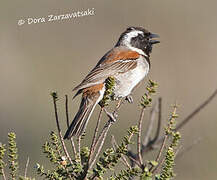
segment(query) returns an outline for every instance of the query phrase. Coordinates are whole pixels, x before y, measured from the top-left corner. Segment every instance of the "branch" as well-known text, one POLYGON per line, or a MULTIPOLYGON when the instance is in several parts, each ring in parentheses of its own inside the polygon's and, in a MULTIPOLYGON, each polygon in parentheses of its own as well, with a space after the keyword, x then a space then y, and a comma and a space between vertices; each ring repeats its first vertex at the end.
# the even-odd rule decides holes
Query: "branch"
MULTIPOLYGON (((114 151, 116 151, 118 145, 115 139, 115 138, 113 134, 112 137, 111 143, 113 147, 114 151)), ((127 168, 131 169, 131 167, 128 162, 126 158, 122 155, 121 154, 121 158, 123 163, 127 168)))
POLYGON ((27 176, 27 172, 29 164, 29 158, 28 156, 27 161, 25 167, 24 177, 26 178, 27 176))
MULTIPOLYGON (((106 113, 109 118, 108 122, 105 124, 101 132, 93 145, 93 150, 92 154, 96 153, 95 152, 96 147, 99 145, 98 150, 95 155, 93 160, 92 161, 91 163, 91 158, 89 163, 90 163, 88 168, 91 169, 95 163, 97 158, 98 158, 99 155, 103 146, 105 139, 109 130, 111 126, 116 120, 118 111, 123 103, 123 101, 121 100, 119 100, 116 106, 114 111, 112 112, 114 113, 110 113, 104 108, 100 109, 102 110, 106 113)), ((101 114, 99 117, 101 118, 101 114)), ((97 130, 98 132, 98 128, 97 126, 97 130)), ((100 113, 102 113, 101 111, 100 113)), ((98 127, 98 124, 97 125, 98 127)))
MULTIPOLYGON (((155 160, 155 161, 159 163, 161 155, 162 155, 164 148, 166 144, 167 138, 168 140, 168 136, 167 133, 164 137, 163 142, 160 149, 158 154, 155 160)), ((156 169, 153 165, 150 169, 150 172, 154 171, 153 172, 159 167, 157 165, 156 169)))
MULTIPOLYGON (((68 107, 68 97, 69 96, 65 95, 65 104, 66 116, 67 128, 69 128, 69 122, 68 107)), ((70 139, 73 151, 74 155, 75 157, 77 153, 76 151, 75 144, 72 136, 70 139)))
POLYGON ((162 117, 162 100, 161 96, 158 100, 158 121, 157 128, 155 136, 151 142, 154 144, 158 139, 160 134, 161 125, 162 117))
MULTIPOLYGON (((143 158, 144 153, 151 149, 153 144, 158 140, 160 133, 162 117, 162 98, 158 98, 158 103, 156 103, 154 108, 152 109, 149 123, 143 143, 141 149, 141 154, 143 158), (156 133, 153 139, 151 140, 150 141, 150 136, 152 131, 155 117, 156 111, 158 112, 158 120, 156 133)), ((130 150, 128 150, 128 157, 130 160, 132 168, 133 167, 134 167, 136 163, 138 166, 138 158, 137 154, 134 153, 130 150)), ((141 165, 140 166, 141 168, 141 165)))
POLYGON ((94 145, 95 148, 99 145, 98 149, 94 158, 92 161, 91 163, 90 161, 90 165, 89 169, 91 169, 93 166, 96 160, 100 153, 104 143, 105 139, 107 135, 108 131, 113 123, 115 122, 113 118, 110 113, 108 113, 104 108, 104 110, 108 116, 109 118, 108 122, 106 123, 101 132, 94 145), (100 144, 98 143, 101 142, 100 144))
POLYGON ((3 180, 7 180, 6 177, 4 170, 5 169, 1 169, 2 177, 3 175, 3 180))
POLYGON ((72 161, 70 157, 66 147, 64 141, 63 137, 61 133, 61 128, 60 128, 58 115, 56 102, 58 99, 58 97, 56 92, 52 92, 51 94, 53 98, 53 102, 55 114, 55 116, 57 127, 58 132, 59 136, 63 149, 64 152, 67 158, 70 162, 72 165, 72 161))
POLYGON ((155 118, 156 112, 159 112, 159 107, 157 105, 160 103, 155 103, 154 107, 152 109, 150 115, 151 113, 150 118, 150 120, 148 126, 143 142, 142 146, 145 147, 143 146, 147 146, 148 142, 149 142, 150 138, 153 128, 155 118))
POLYGON ((78 136, 77 141, 78 141, 77 145, 78 143, 78 153, 77 154, 80 161, 81 161, 81 137, 83 136, 78 136))
POLYGON ((103 108, 101 108, 99 114, 96 126, 94 133, 94 136, 93 137, 91 146, 89 155, 88 160, 87 166, 85 171, 87 171, 84 173, 88 173, 87 172, 89 168, 90 162, 92 161, 92 157, 94 153, 95 147, 96 149, 95 144, 97 139, 97 135, 98 133, 99 127, 101 120, 102 116, 103 108))
MULTIPOLYGON (((160 160, 160 159, 162 155, 164 149, 166 145, 166 142, 170 134, 171 135, 174 137, 173 132, 175 132, 175 126, 174 128, 175 122, 175 120, 178 116, 176 112, 177 112, 177 104, 175 104, 174 107, 174 109, 171 115, 170 116, 168 124, 165 130, 165 134, 164 137, 163 142, 160 149, 158 154, 155 160, 158 164, 157 166, 152 165, 149 171, 153 173, 157 170, 164 160, 161 160, 161 163, 160 160)), ((170 146, 171 147, 176 146, 173 143, 177 142, 175 140, 173 141, 172 139, 172 142, 170 146)))
POLYGON ((142 108, 142 109, 139 120, 138 127, 137 143, 137 150, 138 158, 140 166, 143 165, 142 155, 141 150, 141 137, 142 125, 142 121, 144 117, 145 108, 142 108))
POLYGON ((186 154, 186 152, 191 150, 194 146, 201 142, 202 139, 199 137, 193 141, 192 144, 191 144, 187 147, 182 150, 182 151, 177 153, 176 158, 178 158, 182 157, 185 152, 186 154))
MULTIPOLYGON (((191 120, 192 120, 195 115, 196 115, 210 103, 217 95, 217 88, 210 97, 209 97, 201 104, 191 113, 179 124, 177 126, 175 130, 176 131, 181 129, 191 120)), ((152 146, 155 145, 159 144, 163 141, 163 137, 161 137, 161 138, 157 140, 154 144, 151 144, 148 148, 150 149, 148 150, 152 149, 152 146)))
POLYGON ((176 130, 180 129, 187 123, 198 113, 207 105, 212 101, 210 100, 214 100, 213 99, 217 94, 217 89, 216 89, 213 94, 200 105, 190 114, 178 125, 177 126, 176 130))
POLYGON ((162 98, 159 98, 158 101, 158 120, 156 133, 153 139, 149 141, 148 142, 148 143, 143 145, 142 150, 142 156, 145 152, 149 152, 147 151, 154 149, 153 145, 158 141, 160 134, 161 125, 162 117, 162 98))

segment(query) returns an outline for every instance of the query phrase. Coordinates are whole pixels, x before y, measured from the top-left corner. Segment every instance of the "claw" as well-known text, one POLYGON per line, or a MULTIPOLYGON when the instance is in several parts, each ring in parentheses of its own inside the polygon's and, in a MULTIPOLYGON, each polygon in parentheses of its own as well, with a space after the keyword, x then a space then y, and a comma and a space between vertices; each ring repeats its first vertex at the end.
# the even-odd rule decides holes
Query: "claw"
POLYGON ((125 100, 129 102, 127 103, 131 103, 132 104, 133 103, 133 99, 132 95, 127 95, 129 96, 126 96, 125 100))
POLYGON ((115 122, 116 122, 117 118, 117 113, 116 112, 112 113, 108 112, 105 108, 104 110, 105 112, 110 119, 110 121, 115 122))

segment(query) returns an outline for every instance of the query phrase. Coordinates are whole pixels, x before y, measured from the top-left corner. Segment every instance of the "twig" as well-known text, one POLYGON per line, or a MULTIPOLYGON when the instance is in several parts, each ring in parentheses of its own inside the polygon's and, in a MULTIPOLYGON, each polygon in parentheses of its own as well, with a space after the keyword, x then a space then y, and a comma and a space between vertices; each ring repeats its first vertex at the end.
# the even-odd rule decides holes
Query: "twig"
POLYGON ((98 145, 100 141, 101 142, 98 148, 98 151, 97 151, 95 156, 93 160, 92 161, 91 163, 90 161, 90 165, 89 169, 91 169, 93 166, 98 156, 99 155, 103 145, 109 129, 110 129, 111 125, 116 121, 116 117, 114 117, 118 114, 117 113, 121 106, 123 104, 121 100, 120 100, 117 105, 113 113, 109 113, 104 107, 103 110, 107 115, 109 118, 108 122, 106 123, 94 144, 94 150, 92 151, 95 151, 95 149, 98 145))
POLYGON ((69 121, 68 108, 68 97, 69 96, 65 95, 65 105, 66 115, 66 119, 67 125, 69 128, 69 121))
POLYGON ((211 101, 217 94, 217 88, 212 95, 199 106, 190 114, 178 125, 177 124, 176 130, 180 129, 187 123, 198 113, 207 105, 211 102, 211 101))
POLYGON ((153 168, 152 173, 156 174, 160 173, 158 172, 160 169, 160 167, 162 167, 165 161, 165 158, 163 158, 158 164, 157 166, 153 168))
POLYGON ((1 169, 2 177, 3 175, 3 180, 7 180, 6 177, 4 170, 5 169, 1 169))
MULTIPOLYGON (((101 141, 101 143, 100 143, 97 151, 93 160, 92 159, 92 163, 91 161, 89 167, 91 170, 96 161, 100 153, 105 141, 105 139, 107 135, 108 131, 112 124, 110 120, 109 120, 104 127, 99 138, 97 139, 101 141)), ((95 179, 96 175, 97 174, 93 175, 90 179, 95 179)))
POLYGON ((120 100, 116 107, 113 113, 109 113, 104 107, 103 110, 109 118, 108 122, 105 124, 103 128, 96 141, 95 142, 93 151, 95 151, 95 150, 98 145, 100 141, 101 143, 101 140, 103 136, 103 134, 108 127, 109 130, 110 126, 110 123, 112 126, 112 123, 116 121, 117 113, 123 103, 122 104, 120 100))
POLYGON ((169 135, 165 135, 164 139, 158 154, 156 158, 156 162, 158 162, 160 158, 164 148, 165 147, 168 136, 169 135))
MULTIPOLYGON (((152 109, 149 123, 147 132, 141 148, 141 154, 143 158, 144 153, 154 148, 153 145, 158 139, 160 134, 161 125, 161 121, 162 103, 162 97, 158 98, 158 103, 156 103, 154 108, 152 109), (150 139, 150 135, 152 131, 153 127, 154 120, 156 112, 157 110, 158 112, 158 120, 156 133, 153 139, 151 141, 150 139)), ((129 157, 131 162, 131 166, 134 167, 136 163, 135 163, 138 159, 138 155, 137 158, 135 153, 134 153, 130 150, 128 150, 128 157, 129 157), (131 160, 133 159, 134 161, 131 160)), ((138 162, 137 163, 138 165, 138 162)))
MULTIPOLYGON (((162 165, 163 165, 165 161, 165 156, 152 171, 153 173, 158 174, 159 172, 160 167, 162 167, 162 165)), ((175 157, 176 159, 178 154, 179 156, 179 152, 181 148, 180 146, 176 151, 175 153, 175 157)))
POLYGON ((129 158, 131 164, 130 165, 132 168, 136 166, 134 165, 136 165, 142 169, 142 167, 138 161, 138 157, 136 153, 132 153, 134 152, 131 150, 130 151, 128 147, 128 151, 126 156, 129 158))
MULTIPOLYGON (((69 96, 65 95, 65 104, 66 116, 67 128, 69 128, 69 122, 68 107, 68 97, 69 96)), ((70 139, 70 140, 74 155, 75 157, 76 155, 77 152, 76 151, 75 144, 72 136, 70 139)))
POLYGON ((157 128, 155 136, 152 141, 153 145, 158 139, 160 134, 161 125, 162 115, 162 100, 161 96, 158 100, 158 121, 157 128))
MULTIPOLYGON (((127 168, 131 169, 131 167, 128 162, 126 158, 122 155, 121 154, 121 158, 123 163, 127 168)), ((116 150, 118 145, 117 144, 116 140, 115 139, 114 135, 112 135, 112 139, 111 142, 114 150, 116 150)))
MULTIPOLYGON (((175 119, 177 109, 177 105, 175 102, 174 109, 171 116, 169 120, 169 123, 167 128, 169 129, 167 130, 165 130, 165 134, 164 137, 163 142, 160 149, 158 154, 155 160, 155 161, 159 163, 160 161, 161 156, 163 152, 164 148, 166 144, 166 142, 170 134, 166 131, 171 131, 173 130, 174 132, 174 129, 172 129, 172 120, 175 119)), ((150 169, 150 173, 151 171, 152 173, 158 169, 159 165, 159 164, 155 167, 152 165, 150 169)))
MULTIPOLYGON (((163 152, 163 150, 166 144, 167 138, 168 140, 168 136, 167 133, 164 137, 163 142, 160 149, 158 154, 155 160, 157 162, 159 162, 161 156, 163 152)), ((151 166, 150 171, 151 172, 152 172, 156 171, 159 166, 159 164, 157 167, 151 166)))
POLYGON ((91 146, 89 155, 88 160, 88 161, 85 172, 86 174, 89 168, 89 165, 92 160, 92 157, 94 153, 95 145, 96 141, 99 128, 99 127, 101 120, 103 109, 104 108, 101 108, 99 114, 96 126, 94 133, 94 136, 93 137, 91 146))
POLYGON ((86 178, 88 169, 92 169, 93 165, 95 164, 96 160, 98 157, 104 144, 105 139, 107 135, 108 131, 115 120, 115 116, 116 116, 118 111, 123 103, 122 103, 121 99, 116 106, 116 107, 113 113, 109 113, 105 108, 101 108, 101 110, 99 114, 98 120, 95 131, 92 144, 91 147, 91 151, 90 149, 91 154, 89 155, 88 164, 85 170, 84 175, 84 179, 86 178), (102 111, 104 111, 107 115, 109 118, 108 122, 105 124, 100 134, 99 134, 98 138, 95 137, 97 137, 99 125, 101 120, 100 120, 102 115, 102 111), (95 155, 93 160, 93 154, 94 154, 97 147, 98 147, 98 150, 95 155), (99 148, 98 146, 99 144, 99 148))
POLYGON ((115 112, 116 112, 120 109, 121 105, 125 104, 123 103, 125 102, 121 99, 120 99, 117 104, 115 108, 115 112))
POLYGON ((70 162, 72 165, 72 161, 70 157, 66 147, 64 141, 63 137, 61 133, 61 129, 59 123, 57 108, 56 101, 57 101, 57 97, 55 96, 51 96, 53 97, 53 101, 55 113, 55 117, 58 131, 59 136, 62 146, 64 152, 67 158, 70 162))
POLYGON ((77 140, 78 142, 78 153, 77 154, 80 161, 81 159, 81 155, 80 157, 81 151, 81 137, 83 136, 78 136, 77 140))
MULTIPOLYGON (((114 121, 113 120, 110 116, 110 114, 106 114, 111 118, 109 120, 104 127, 102 131, 100 136, 102 137, 97 139, 101 141, 101 144, 99 146, 94 159, 93 160, 90 166, 90 170, 92 168, 95 163, 95 162, 99 155, 103 146, 105 139, 107 136, 108 131, 111 126, 112 125, 114 121)), ((90 179, 95 179, 96 175, 97 174, 93 175, 90 179)), ((133 134, 129 136, 129 142, 131 138, 132 138, 133 134)))
POLYGON ((28 156, 27 161, 25 167, 24 177, 26 178, 27 176, 27 172, 29 164, 29 158, 28 156))
POLYGON ((95 145, 93 146, 97 147, 99 142, 101 142, 99 145, 98 149, 95 155, 93 161, 92 159, 92 163, 91 161, 89 167, 90 170, 93 166, 95 162, 98 157, 98 155, 99 155, 104 144, 105 139, 107 135, 108 131, 113 123, 114 121, 113 122, 110 118, 103 128, 97 140, 96 141, 95 145))
MULTIPOLYGON (((58 146, 59 145, 55 144, 55 147, 58 154, 61 159, 64 160, 62 159, 63 157, 61 151, 58 146)), ((58 162, 59 165, 63 165, 62 166, 65 170, 66 171, 69 178, 70 179, 72 179, 71 174, 68 173, 68 170, 66 166, 61 164, 61 162, 58 162)), ((65 156, 64 155, 64 157, 65 157, 65 156)), ((73 174, 74 174, 74 173, 73 172, 73 174)))
POLYGON ((188 151, 189 151, 196 145, 201 142, 202 139, 200 137, 196 139, 195 139, 192 144, 187 147, 181 151, 177 153, 176 158, 180 158, 182 155, 188 151))
POLYGON ((95 145, 97 138, 99 127, 101 120, 102 116, 103 108, 101 108, 99 114, 96 126, 94 133, 94 134, 90 150, 89 161, 89 163, 92 159, 93 152, 95 148, 95 145))
POLYGON ((146 146, 148 143, 150 139, 151 133, 153 129, 154 122, 156 113, 158 111, 157 107, 158 109, 158 103, 155 103, 155 104, 152 110, 151 110, 149 123, 148 126, 146 133, 144 137, 143 144, 143 146, 146 146))
POLYGON ((137 143, 137 153, 140 166, 141 165, 143 165, 142 155, 141 152, 141 147, 142 149, 141 144, 141 137, 142 125, 142 121, 144 117, 145 108, 142 108, 139 120, 138 127, 137 143))
POLYGON ((162 98, 159 98, 158 101, 158 119, 157 128, 154 138, 152 140, 148 141, 148 143, 143 146, 142 149, 142 155, 146 152, 151 149, 155 149, 154 145, 157 141, 159 139, 161 126, 162 116, 162 98))
MULTIPOLYGON (((214 98, 215 97, 217 96, 217 88, 210 97, 209 97, 201 104, 191 113, 183 120, 182 120, 180 124, 178 124, 175 130, 176 131, 183 128, 190 120, 192 120, 195 115, 196 115, 211 102, 214 98)), ((161 143, 163 141, 163 137, 159 138, 155 143, 156 144, 151 144, 148 148, 149 150, 152 149, 151 146, 161 143)))

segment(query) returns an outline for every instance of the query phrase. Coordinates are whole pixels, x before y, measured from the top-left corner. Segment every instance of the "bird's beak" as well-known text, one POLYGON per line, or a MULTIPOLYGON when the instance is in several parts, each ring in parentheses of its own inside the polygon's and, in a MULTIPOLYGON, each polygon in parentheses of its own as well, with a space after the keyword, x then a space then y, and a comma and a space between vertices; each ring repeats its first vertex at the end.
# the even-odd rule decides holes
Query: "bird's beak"
POLYGON ((161 42, 158 40, 153 39, 153 38, 157 38, 161 37, 157 34, 151 33, 149 36, 150 40, 148 41, 152 44, 156 44, 161 42))

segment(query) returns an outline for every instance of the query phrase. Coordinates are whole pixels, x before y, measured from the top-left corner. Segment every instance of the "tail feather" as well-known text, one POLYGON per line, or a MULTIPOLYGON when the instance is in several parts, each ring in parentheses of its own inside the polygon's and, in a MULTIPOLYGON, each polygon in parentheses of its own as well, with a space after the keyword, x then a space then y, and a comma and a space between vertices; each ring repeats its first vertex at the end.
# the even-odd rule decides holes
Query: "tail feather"
POLYGON ((72 136, 81 136, 84 131, 86 127, 88 121, 95 107, 98 102, 95 100, 90 99, 92 98, 86 97, 82 97, 82 99, 79 110, 76 115, 67 131, 66 132, 64 138, 64 139, 68 139, 72 136))

